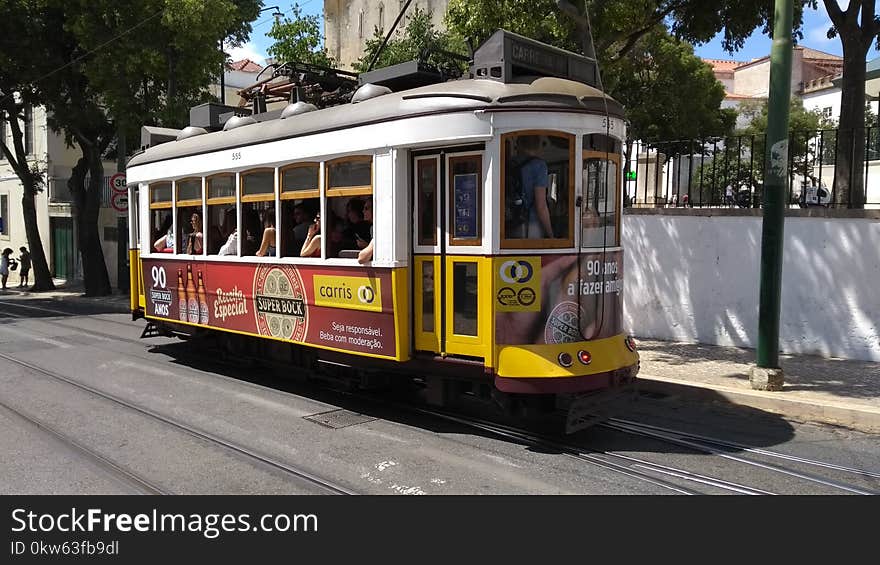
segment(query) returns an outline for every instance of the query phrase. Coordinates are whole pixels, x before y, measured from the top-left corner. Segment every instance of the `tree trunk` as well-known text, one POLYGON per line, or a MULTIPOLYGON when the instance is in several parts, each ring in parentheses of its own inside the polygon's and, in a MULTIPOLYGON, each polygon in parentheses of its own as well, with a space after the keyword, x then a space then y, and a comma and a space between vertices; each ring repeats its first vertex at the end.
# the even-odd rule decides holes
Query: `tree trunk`
POLYGON ((70 187, 76 204, 75 213, 75 220, 77 224, 77 244, 82 260, 85 296, 104 296, 112 293, 98 230, 98 224, 103 176, 103 165, 100 154, 94 147, 80 144, 83 155, 74 168, 70 183, 70 187), (87 187, 84 181, 87 169, 90 176, 87 187))
POLYGON ((867 52, 859 42, 846 39, 846 33, 841 33, 844 56, 844 62, 841 97, 841 108, 838 135, 838 149, 836 160, 833 196, 835 204, 852 208, 863 208, 865 203, 865 189, 863 176, 865 145, 864 115, 865 111, 865 59, 867 52))
POLYGON ((34 275, 34 284, 30 291, 45 291, 54 290, 55 287, 41 239, 38 226, 35 201, 35 189, 32 177, 27 183, 22 179, 23 188, 22 203, 24 222, 34 275))
POLYGON ((4 139, 0 139, 0 157, 5 156, 22 184, 22 200, 23 216, 28 246, 31 256, 34 275, 34 284, 31 288, 32 291, 55 290, 54 284, 43 247, 37 220, 35 198, 38 191, 38 186, 42 181, 41 173, 31 169, 24 143, 24 134, 17 119, 20 108, 13 96, 6 96, 0 101, 3 105, 0 115, 0 119, 5 119, 10 129, 13 146, 11 150, 4 139))

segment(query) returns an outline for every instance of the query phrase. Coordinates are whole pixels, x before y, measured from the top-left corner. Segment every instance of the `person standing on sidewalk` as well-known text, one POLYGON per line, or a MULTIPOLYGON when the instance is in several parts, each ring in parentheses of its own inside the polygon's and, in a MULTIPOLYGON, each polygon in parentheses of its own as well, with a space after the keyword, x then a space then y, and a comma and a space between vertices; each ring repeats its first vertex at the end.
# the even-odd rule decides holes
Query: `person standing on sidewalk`
POLYGON ((29 273, 31 266, 31 257, 29 252, 25 246, 20 247, 21 253, 19 257, 20 269, 20 282, 19 287, 26 287, 29 283, 29 273))
POLYGON ((7 281, 10 269, 14 270, 13 266, 15 263, 15 259, 10 256, 14 251, 10 248, 5 248, 0 255, 0 284, 2 284, 2 290, 6 290, 7 281))

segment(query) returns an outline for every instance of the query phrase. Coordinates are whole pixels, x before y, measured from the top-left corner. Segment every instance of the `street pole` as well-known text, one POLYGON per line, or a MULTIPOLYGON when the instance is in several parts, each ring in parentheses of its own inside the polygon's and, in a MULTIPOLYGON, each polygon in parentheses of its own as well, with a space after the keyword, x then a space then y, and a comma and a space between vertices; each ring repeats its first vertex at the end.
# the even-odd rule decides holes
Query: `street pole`
POLYGON ((775 7, 773 40, 770 59, 770 77, 766 150, 766 166, 763 196, 763 208, 758 340, 756 364, 750 371, 750 382, 753 389, 764 390, 781 390, 784 383, 784 375, 779 363, 780 306, 781 302, 785 195, 788 173, 788 138, 792 52, 792 38, 793 0, 776 0, 775 7))

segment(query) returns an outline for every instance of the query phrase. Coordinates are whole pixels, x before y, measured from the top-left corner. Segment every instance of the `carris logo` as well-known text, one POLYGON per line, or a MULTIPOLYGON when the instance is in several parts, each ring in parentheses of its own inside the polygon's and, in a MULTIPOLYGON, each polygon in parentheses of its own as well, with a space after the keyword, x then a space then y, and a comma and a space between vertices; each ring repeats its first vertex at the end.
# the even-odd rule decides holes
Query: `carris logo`
POLYGON ((524 284, 531 280, 533 273, 533 268, 529 262, 524 260, 512 261, 503 262, 500 268, 500 276, 503 281, 508 284, 524 284))
POLYGON ((371 304, 374 302, 376 295, 375 290, 371 286, 363 285, 358 288, 357 293, 359 301, 364 304, 371 304))

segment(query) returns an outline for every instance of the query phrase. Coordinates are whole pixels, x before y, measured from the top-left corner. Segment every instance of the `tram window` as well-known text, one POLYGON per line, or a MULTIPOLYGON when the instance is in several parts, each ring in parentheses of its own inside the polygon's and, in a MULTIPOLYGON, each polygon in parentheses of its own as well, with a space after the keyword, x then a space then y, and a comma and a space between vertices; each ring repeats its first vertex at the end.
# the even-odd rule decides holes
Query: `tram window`
POLYGON ((235 176, 231 174, 224 174, 206 178, 207 212, 205 223, 205 247, 208 254, 217 255, 223 250, 223 255, 237 255, 237 245, 234 238, 230 241, 230 236, 236 231, 235 176))
POLYGON ((368 198, 358 197, 339 197, 327 199, 326 212, 322 228, 330 236, 326 238, 327 246, 327 257, 332 257, 356 259, 360 250, 367 246, 372 238, 373 230, 372 222, 368 221, 365 216, 365 209, 368 198))
POLYGON ((254 255, 267 256, 276 256, 275 201, 275 169, 259 169, 241 174, 241 223, 243 235, 241 242, 241 255, 246 256, 254 255))
POLYGON ((437 196, 437 162, 435 158, 418 160, 417 165, 418 198, 419 245, 437 245, 437 208, 436 204, 437 196))
POLYGON ((434 281, 435 279, 433 262, 425 261, 421 263, 423 271, 422 286, 422 318, 423 322, 422 327, 422 332, 434 332, 435 323, 434 302, 435 297, 434 292, 434 281))
POLYGON ((311 198, 318 197, 319 193, 319 165, 314 163, 306 163, 289 166, 281 170, 280 180, 281 184, 281 199, 296 198, 311 198))
POLYGON ((372 156, 357 156, 343 158, 328 162, 326 167, 327 181, 327 196, 341 196, 364 195, 372 192, 372 156))
POLYGON ((481 204, 482 198, 482 158, 478 155, 454 157, 449 158, 449 206, 452 231, 450 239, 450 245, 480 245, 482 240, 481 204))
POLYGON ((540 131, 529 131, 505 135, 503 139, 504 187, 501 200, 504 220, 502 227, 502 247, 513 248, 536 247, 567 247, 573 245, 573 238, 574 150, 573 136, 564 134, 540 131))
POLYGON ((150 184, 149 189, 150 204, 151 252, 174 253, 174 236, 172 206, 172 184, 168 182, 150 184))
POLYGON ((584 198, 582 209, 582 247, 618 246, 618 231, 619 217, 617 204, 619 200, 619 155, 590 152, 585 151, 583 176, 584 198))
POLYGON ((175 244, 176 253, 193 254, 204 254, 204 239, 202 211, 202 178, 186 178, 174 182, 177 204, 177 222, 176 226, 177 234, 177 240, 175 244))
POLYGON ((464 335, 474 336, 478 335, 478 290, 479 284, 477 262, 453 262, 453 286, 454 290, 453 301, 453 334, 464 335))
MULTIPOLYGON (((264 230, 272 230, 268 233, 273 234, 275 230, 275 210, 273 201, 259 201, 242 203, 241 225, 244 236, 241 241, 241 256, 256 256, 260 250, 264 240, 264 230)), ((264 251, 263 256, 276 256, 274 235, 270 235, 270 244, 264 251)))
POLYGON ((177 244, 177 253, 200 255, 204 253, 204 238, 201 206, 178 206, 177 211, 177 231, 178 235, 177 244))
POLYGON ((275 176, 274 169, 262 169, 241 174, 242 191, 242 200, 244 201, 251 197, 263 197, 267 195, 274 196, 275 184, 275 176))
POLYGON ((359 251, 367 246, 372 238, 372 224, 365 216, 366 202, 372 198, 372 156, 355 156, 337 159, 326 163, 326 217, 322 218, 322 233, 326 233, 326 257, 357 259, 359 251))
POLYGON ((159 205, 166 204, 169 208, 171 205, 171 182, 162 182, 149 185, 151 209, 153 204, 159 205))
POLYGON ((320 208, 320 202, 318 198, 308 199, 287 199, 281 201, 281 257, 300 257, 302 248, 308 234, 308 229, 317 216, 320 208))

